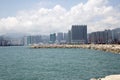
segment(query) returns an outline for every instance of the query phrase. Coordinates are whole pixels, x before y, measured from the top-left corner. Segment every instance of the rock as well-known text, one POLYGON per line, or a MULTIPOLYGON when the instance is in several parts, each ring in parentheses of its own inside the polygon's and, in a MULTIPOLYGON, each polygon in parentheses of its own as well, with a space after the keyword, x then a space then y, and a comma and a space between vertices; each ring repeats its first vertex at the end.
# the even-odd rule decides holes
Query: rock
POLYGON ((120 75, 110 75, 108 76, 104 77, 106 78, 102 78, 94 79, 95 78, 89 80, 120 80, 120 75))
POLYGON ((92 78, 89 80, 98 80, 96 78, 92 78))

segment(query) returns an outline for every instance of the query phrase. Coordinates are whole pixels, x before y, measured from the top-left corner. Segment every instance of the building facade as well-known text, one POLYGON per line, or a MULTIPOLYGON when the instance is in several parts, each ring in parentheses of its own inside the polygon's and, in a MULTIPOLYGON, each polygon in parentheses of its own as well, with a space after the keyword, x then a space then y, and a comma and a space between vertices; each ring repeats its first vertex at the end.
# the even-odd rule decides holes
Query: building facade
POLYGON ((57 39, 58 43, 61 43, 63 41, 64 35, 62 32, 58 32, 60 33, 57 33, 57 39))
POLYGON ((79 43, 86 44, 87 42, 87 25, 72 25, 71 32, 71 43, 79 43))
POLYGON ((117 29, 118 30, 115 29, 113 30, 107 30, 94 32, 90 33, 89 36, 88 41, 89 39, 89 43, 100 44, 106 44, 115 43, 119 43, 120 41, 119 32, 120 34, 120 28, 119 30, 117 29))
POLYGON ((71 38, 72 40, 71 36, 72 38, 71 31, 70 29, 68 32, 68 39, 67 43, 70 44, 71 42, 71 38))
POLYGON ((56 39, 56 33, 52 33, 54 34, 50 34, 50 43, 55 43, 56 39))

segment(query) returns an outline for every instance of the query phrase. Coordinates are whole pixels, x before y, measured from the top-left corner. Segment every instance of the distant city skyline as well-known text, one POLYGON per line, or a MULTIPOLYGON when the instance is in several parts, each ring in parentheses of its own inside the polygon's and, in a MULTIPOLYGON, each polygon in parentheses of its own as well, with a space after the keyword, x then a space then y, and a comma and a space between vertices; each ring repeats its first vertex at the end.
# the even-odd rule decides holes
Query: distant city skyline
POLYGON ((11 35, 6 35, 0 36, 0 46, 20 46, 27 45, 36 44, 34 45, 43 44, 88 44, 86 43, 91 44, 91 43, 96 44, 120 44, 120 28, 116 28, 111 30, 109 29, 106 30, 106 29, 103 31, 98 31, 90 33, 87 33, 87 25, 73 25, 72 24, 71 29, 70 31, 69 29, 67 33, 61 32, 54 33, 47 35, 43 35, 39 34, 35 35, 31 35, 21 36, 20 38, 19 34, 15 34, 19 36, 16 37, 11 35))
POLYGON ((38 0, 32 1, 34 0, 10 0, 12 1, 7 0, 3 0, 1 1, 0 2, 0 9, 1 13, 0 16, 0 35, 8 33, 15 33, 34 34, 38 34, 47 35, 51 33, 62 32, 66 32, 70 29, 71 25, 78 24, 87 24, 88 28, 88 33, 96 31, 101 31, 105 29, 110 29, 119 28, 120 22, 120 1, 118 0, 73 0, 75 1, 71 0, 38 0))

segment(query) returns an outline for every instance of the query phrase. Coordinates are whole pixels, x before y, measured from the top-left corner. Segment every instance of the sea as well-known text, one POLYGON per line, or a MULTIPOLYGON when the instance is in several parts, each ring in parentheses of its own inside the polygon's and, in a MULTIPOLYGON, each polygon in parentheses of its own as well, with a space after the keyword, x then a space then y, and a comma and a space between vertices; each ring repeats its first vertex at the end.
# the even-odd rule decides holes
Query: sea
POLYGON ((113 53, 96 50, 89 49, 71 48, 70 49, 64 48, 48 48, 32 49, 28 47, 24 46, 16 46, 18 47, 12 46, 8 46, 10 47, 0 47, 0 80, 89 80, 92 78, 97 78, 104 77, 108 75, 116 74, 120 74, 120 54, 113 54, 113 53))

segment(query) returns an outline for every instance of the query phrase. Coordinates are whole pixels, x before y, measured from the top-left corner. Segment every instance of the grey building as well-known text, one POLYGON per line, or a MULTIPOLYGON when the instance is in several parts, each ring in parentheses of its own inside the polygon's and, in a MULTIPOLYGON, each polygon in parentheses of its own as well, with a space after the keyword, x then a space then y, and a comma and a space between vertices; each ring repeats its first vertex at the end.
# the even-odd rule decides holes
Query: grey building
POLYGON ((72 25, 71 33, 72 43, 83 43, 83 44, 87 43, 87 25, 72 25))
POLYGON ((116 43, 120 43, 120 28, 117 28, 112 30, 112 34, 113 42, 116 43))
POLYGON ((40 35, 33 35, 35 36, 31 36, 31 40, 32 44, 38 44, 43 41, 42 40, 42 39, 40 35))
POLYGON ((30 36, 25 36, 24 39, 24 45, 37 44, 41 43, 42 41, 41 35, 34 35, 30 36))
POLYGON ((56 33, 52 33, 54 34, 50 34, 50 43, 55 43, 56 39, 56 33))
POLYGON ((0 36, 0 46, 10 46, 10 39, 9 41, 8 37, 2 36, 0 36))
POLYGON ((64 35, 62 32, 58 32, 60 33, 57 33, 57 41, 60 43, 63 41, 64 35))
POLYGON ((63 39, 66 44, 68 40, 68 33, 64 33, 63 39))
POLYGON ((41 36, 42 38, 42 43, 45 44, 49 43, 50 38, 49 35, 43 35, 41 36))
POLYGON ((112 43, 112 31, 110 30, 105 30, 104 33, 104 37, 105 35, 104 39, 105 43, 112 43))
POLYGON ((27 45, 32 44, 32 36, 27 36, 27 41, 26 39, 27 42, 26 43, 27 45))
POLYGON ((112 43, 112 31, 110 30, 104 30, 106 31, 101 31, 93 32, 89 34, 89 43, 101 44, 105 44, 112 43))
POLYGON ((72 38, 71 31, 70 29, 68 32, 68 39, 67 43, 71 44, 69 43, 71 43, 71 38, 72 40, 71 36, 72 38))

